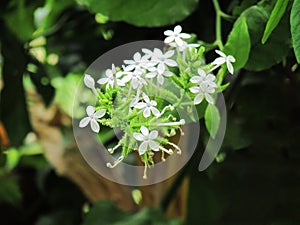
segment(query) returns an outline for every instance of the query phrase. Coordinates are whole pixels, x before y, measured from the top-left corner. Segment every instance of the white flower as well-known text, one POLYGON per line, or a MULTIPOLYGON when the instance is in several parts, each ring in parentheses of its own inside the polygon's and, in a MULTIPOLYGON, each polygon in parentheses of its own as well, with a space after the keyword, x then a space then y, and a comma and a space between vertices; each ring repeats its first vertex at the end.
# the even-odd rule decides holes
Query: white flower
POLYGON ((149 133, 149 129, 142 125, 140 129, 141 133, 134 132, 133 136, 137 141, 141 141, 142 142, 139 146, 138 153, 139 151, 139 155, 141 155, 145 153, 148 149, 150 146, 150 149, 154 151, 158 151, 159 150, 159 146, 158 142, 154 141, 158 136, 158 131, 156 130, 154 130, 149 133))
POLYGON ((144 93, 143 92, 143 96, 144 102, 139 102, 133 106, 138 109, 143 109, 143 114, 145 118, 148 118, 151 114, 151 112, 154 116, 159 117, 161 115, 159 111, 155 106, 157 106, 157 102, 153 100, 150 100, 148 96, 144 93))
POLYGON ((200 85, 200 84, 205 83, 209 84, 209 86, 214 87, 214 88, 218 86, 217 85, 215 82, 215 78, 216 79, 214 75, 210 74, 206 74, 204 70, 200 69, 197 70, 199 71, 197 71, 199 75, 200 76, 193 76, 190 80, 192 83, 200 85))
POLYGON ((171 71, 166 70, 162 72, 155 67, 153 67, 148 69, 149 71, 150 72, 146 74, 146 78, 152 78, 157 77, 157 82, 161 85, 163 85, 164 81, 164 76, 169 77, 173 75, 171 71))
POLYGON ((98 133, 100 131, 100 127, 97 121, 97 119, 101 118, 105 115, 106 111, 107 110, 102 109, 98 111, 95 112, 95 108, 92 106, 87 106, 86 111, 86 112, 88 116, 84 118, 80 121, 79 126, 81 128, 85 127, 90 123, 91 128, 94 132, 98 133))
POLYGON ((165 70, 167 65, 168 66, 173 67, 177 66, 177 62, 174 60, 170 59, 174 54, 175 53, 174 50, 166 51, 168 52, 164 53, 160 50, 161 49, 155 48, 153 52, 153 55, 152 60, 158 64, 157 68, 162 74, 165 70))
POLYGON ((112 69, 107 69, 105 73, 106 77, 105 78, 101 78, 96 82, 100 84, 100 85, 107 84, 106 87, 107 89, 110 85, 113 88, 115 85, 120 86, 125 86, 125 83, 119 78, 122 76, 122 72, 117 72, 115 67, 113 63, 112 65, 112 69))
POLYGON ((142 56, 139 52, 136 52, 133 57, 133 60, 124 60, 124 63, 128 65, 124 68, 126 68, 126 71, 140 71, 144 72, 148 67, 150 62, 149 61, 149 56, 147 55, 142 56))
POLYGON ((231 55, 226 56, 224 53, 218 50, 215 50, 215 52, 219 55, 221 56, 217 58, 211 63, 214 65, 218 65, 218 66, 223 64, 226 63, 227 68, 230 73, 232 74, 234 73, 234 69, 232 65, 232 63, 234 63, 236 61, 234 57, 231 55))
POLYGON ((211 94, 215 92, 215 88, 211 87, 208 83, 203 83, 198 86, 191 87, 190 90, 192 93, 197 94, 194 99, 194 104, 196 105, 202 102, 203 99, 205 98, 208 103, 213 104, 214 102, 213 98, 212 98, 211 94))
POLYGON ((182 29, 183 28, 179 25, 177 25, 174 29, 174 31, 170 30, 165 31, 164 33, 167 37, 165 38, 164 42, 168 44, 175 41, 178 46, 182 46, 183 44, 183 40, 181 39, 187 39, 191 37, 191 35, 185 33, 181 33, 182 29))
POLYGON ((124 72, 122 73, 127 75, 122 78, 122 81, 126 83, 130 81, 131 81, 130 86, 135 89, 140 88, 145 85, 147 85, 147 83, 143 77, 142 78, 143 72, 139 70, 137 70, 132 72, 130 71, 125 71, 128 69, 124 68, 124 72))
POLYGON ((195 48, 196 48, 200 46, 199 44, 194 44, 192 43, 190 44, 184 41, 183 40, 183 44, 180 46, 178 46, 175 42, 169 43, 170 46, 175 48, 177 47, 179 52, 183 52, 187 50, 186 49, 192 50, 190 49, 195 48))

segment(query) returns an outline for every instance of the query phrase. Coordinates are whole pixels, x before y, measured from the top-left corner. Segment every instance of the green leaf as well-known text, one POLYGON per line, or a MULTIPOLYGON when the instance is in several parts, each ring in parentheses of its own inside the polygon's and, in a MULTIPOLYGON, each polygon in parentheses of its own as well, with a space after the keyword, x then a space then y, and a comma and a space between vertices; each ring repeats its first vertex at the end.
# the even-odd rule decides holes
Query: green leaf
POLYGON ((225 54, 234 56, 236 60, 236 61, 233 65, 235 71, 243 67, 247 62, 249 56, 251 45, 250 38, 248 30, 247 22, 245 17, 240 17, 235 23, 233 28, 229 35, 227 42, 225 45, 223 50, 225 54))
POLYGON ((277 26, 285 12, 286 9, 289 2, 289 0, 277 0, 276 4, 271 14, 266 26, 262 40, 262 44, 265 44, 272 32, 277 26))
POLYGON ((206 109, 204 117, 205 121, 205 124, 208 131, 213 138, 215 138, 216 135, 219 128, 220 122, 220 116, 218 108, 214 105, 213 104, 209 104, 206 109))
POLYGON ((243 12, 241 16, 246 17, 247 21, 248 28, 251 40, 251 49, 248 61, 244 68, 253 71, 260 71, 268 69, 274 65, 279 63, 287 56, 290 51, 291 47, 291 42, 288 18, 290 16, 285 13, 281 20, 270 36, 267 43, 263 45, 261 41, 264 31, 264 27, 265 27, 274 5, 275 1, 262 1, 258 4, 249 8, 243 12))
POLYGON ((296 57, 298 63, 300 63, 300 1, 296 0, 295 0, 292 7, 290 19, 291 28, 292 40, 294 50, 296 57))
POLYGON ((199 0, 192 0, 176 1, 176 3, 172 0, 142 0, 113 0, 115 1, 107 0, 77 0, 78 3, 86 6, 91 11, 95 13, 100 13, 105 16, 106 16, 112 21, 122 21, 138 26, 155 27, 173 24, 177 22, 181 21, 191 14, 197 5, 199 0))
POLYGON ((0 175, 0 203, 4 203, 2 202, 8 203, 15 206, 20 206, 22 198, 22 194, 20 189, 19 186, 17 177, 13 175, 0 175))

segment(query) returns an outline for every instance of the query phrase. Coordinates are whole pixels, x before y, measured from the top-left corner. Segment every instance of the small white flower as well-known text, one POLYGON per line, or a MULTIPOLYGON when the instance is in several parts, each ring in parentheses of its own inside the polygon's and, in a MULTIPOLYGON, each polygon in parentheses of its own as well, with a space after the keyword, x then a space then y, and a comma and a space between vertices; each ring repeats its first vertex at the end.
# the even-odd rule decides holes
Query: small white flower
POLYGON ((191 37, 191 35, 185 33, 181 33, 182 29, 183 28, 179 25, 177 25, 174 29, 174 31, 170 30, 165 31, 164 33, 167 37, 165 38, 164 42, 168 44, 175 41, 178 46, 182 46, 183 44, 183 40, 181 39, 187 39, 191 37))
POLYGON ((122 76, 122 72, 117 72, 115 67, 113 63, 112 65, 112 69, 107 69, 105 73, 106 78, 101 78, 96 82, 100 84, 100 85, 107 84, 106 87, 108 89, 110 85, 113 88, 115 85, 120 86, 125 86, 125 83, 119 78, 122 76), (116 81, 116 85, 115 83, 116 81))
POLYGON ((190 80, 192 83, 200 85, 200 84, 205 83, 209 84, 209 86, 214 87, 214 88, 218 86, 217 85, 215 82, 215 78, 216 79, 214 75, 210 74, 206 74, 204 70, 200 69, 197 70, 199 71, 197 71, 199 75, 200 76, 193 76, 190 80))
POLYGON ((132 71, 134 72, 129 71, 128 72, 126 68, 123 68, 124 70, 123 74, 127 75, 123 77, 122 80, 125 84, 126 83, 130 81, 132 82, 130 84, 133 89, 135 89, 140 88, 147 84, 146 80, 142 77, 143 73, 142 71, 138 70, 132 71))
POLYGON ((153 100, 150 100, 148 96, 144 93, 143 92, 143 96, 144 102, 139 102, 133 106, 138 109, 143 109, 143 114, 145 118, 146 118, 150 117, 151 113, 155 116, 158 117, 161 115, 159 110, 156 108, 157 104, 157 102, 153 100))
POLYGON ((176 42, 169 43, 170 46, 175 48, 177 47, 179 52, 185 52, 187 48, 188 49, 191 50, 192 48, 196 48, 200 46, 199 44, 194 44, 192 43, 190 44, 184 41, 183 40, 183 44, 180 46, 177 45, 176 42))
POLYGON ((124 60, 124 63, 128 66, 124 67, 126 68, 126 71, 132 71, 137 72, 135 71, 140 71, 144 72, 149 66, 149 56, 147 55, 142 56, 139 52, 136 52, 133 57, 133 60, 124 60))
POLYGON ((105 115, 106 111, 107 110, 102 109, 98 111, 95 112, 95 108, 92 106, 87 106, 86 111, 86 112, 88 116, 84 118, 80 121, 79 126, 81 128, 85 127, 90 123, 91 128, 94 132, 98 133, 100 131, 100 127, 97 121, 97 119, 101 118, 105 115))
POLYGON ((156 139, 158 136, 158 131, 156 130, 152 130, 149 134, 149 129, 142 125, 140 129, 141 133, 134 132, 133 136, 137 141, 141 141, 142 142, 139 146, 138 150, 139 154, 140 155, 144 154, 148 149, 149 148, 154 151, 158 151, 159 149, 159 143, 153 140, 156 139))
POLYGON ((160 49, 156 48, 155 48, 153 52, 153 56, 152 60, 158 64, 157 68, 161 74, 162 73, 165 71, 166 67, 167 66, 174 67, 178 65, 176 61, 171 59, 170 59, 174 54, 175 53, 174 50, 170 50, 165 53, 163 53, 160 49))
POLYGON ((234 73, 234 69, 232 65, 232 63, 234 63, 236 61, 234 57, 231 55, 225 56, 227 55, 222 52, 218 50, 215 50, 215 52, 219 55, 221 56, 217 58, 211 63, 214 65, 220 66, 221 65, 225 63, 226 63, 227 68, 230 73, 232 74, 234 73))
POLYGON ((150 72, 146 74, 146 78, 152 78, 157 77, 157 82, 161 85, 163 85, 164 81, 164 76, 169 77, 173 75, 171 71, 166 70, 161 73, 161 71, 157 69, 159 68, 153 67, 148 69, 149 71, 150 72))
POLYGON ((214 102, 213 98, 212 98, 211 94, 215 92, 215 88, 211 87, 208 83, 203 83, 198 86, 191 87, 190 90, 192 93, 197 94, 194 99, 194 104, 196 105, 201 103, 204 98, 205 98, 208 103, 213 104, 214 102))

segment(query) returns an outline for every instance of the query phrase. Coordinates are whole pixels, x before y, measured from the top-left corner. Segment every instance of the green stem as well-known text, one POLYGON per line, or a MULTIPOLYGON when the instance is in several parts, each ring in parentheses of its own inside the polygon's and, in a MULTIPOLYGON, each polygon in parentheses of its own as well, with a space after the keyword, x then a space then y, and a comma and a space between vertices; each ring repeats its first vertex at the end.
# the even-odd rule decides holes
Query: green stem
POLYGON ((215 29, 216 35, 216 39, 215 43, 217 44, 220 49, 223 49, 222 35, 221 32, 221 18, 222 14, 224 17, 224 12, 223 14, 220 8, 218 0, 211 0, 213 1, 214 9, 215 7, 216 17, 216 25, 215 29))

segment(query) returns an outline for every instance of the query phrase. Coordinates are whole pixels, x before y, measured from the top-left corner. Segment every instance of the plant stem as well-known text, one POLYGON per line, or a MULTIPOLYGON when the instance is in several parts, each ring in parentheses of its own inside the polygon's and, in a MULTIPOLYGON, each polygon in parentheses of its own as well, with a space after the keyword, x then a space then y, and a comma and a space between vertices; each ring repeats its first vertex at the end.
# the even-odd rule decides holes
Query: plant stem
POLYGON ((215 7, 216 17, 216 26, 215 24, 216 39, 215 43, 217 44, 220 49, 223 49, 222 35, 221 32, 221 18, 222 14, 224 17, 224 13, 221 11, 218 0, 211 0, 213 1, 214 9, 215 7))

